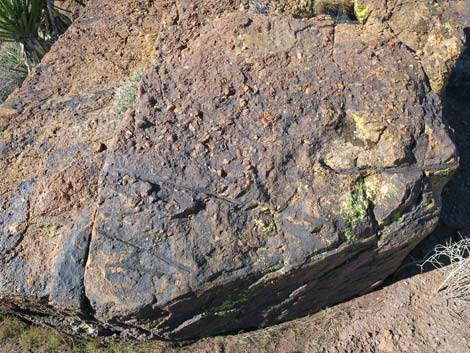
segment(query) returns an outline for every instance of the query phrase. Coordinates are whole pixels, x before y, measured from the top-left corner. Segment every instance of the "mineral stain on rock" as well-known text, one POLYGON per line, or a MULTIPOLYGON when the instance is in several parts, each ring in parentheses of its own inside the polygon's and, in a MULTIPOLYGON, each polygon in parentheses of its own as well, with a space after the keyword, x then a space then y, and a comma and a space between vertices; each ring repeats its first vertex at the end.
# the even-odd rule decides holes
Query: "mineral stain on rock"
MULTIPOLYGON (((143 74, 135 103, 122 122, 89 121, 109 129, 87 146, 78 144, 58 149, 56 140, 34 142, 34 137, 22 136, 35 147, 43 146, 50 168, 18 185, 14 182, 1 199, 0 234, 0 293, 7 308, 33 320, 82 334, 119 333, 123 336, 189 340, 209 335, 265 326, 299 317, 371 290, 395 270, 413 247, 436 227, 440 209, 440 191, 459 160, 442 117, 440 99, 429 83, 429 72, 404 41, 387 30, 371 36, 380 8, 377 1, 361 1, 371 10, 361 23, 335 24, 328 16, 309 19, 251 13, 239 8, 240 3, 201 1, 189 5, 169 0, 148 11, 160 22, 154 61, 143 74), (62 170, 59 162, 79 159, 78 169, 62 170), (39 226, 58 223, 52 233, 39 226)), ((102 89, 77 103, 75 110, 84 105, 88 118, 95 108, 112 115, 110 92, 102 89)), ((32 164, 26 155, 10 153, 22 143, 14 134, 5 144, 5 164, 21 170, 32 164)), ((88 5, 89 15, 100 8, 96 5, 88 5)), ((62 104, 58 111, 69 111, 70 107, 62 104)), ((20 115, 28 112, 26 99, 20 115)))

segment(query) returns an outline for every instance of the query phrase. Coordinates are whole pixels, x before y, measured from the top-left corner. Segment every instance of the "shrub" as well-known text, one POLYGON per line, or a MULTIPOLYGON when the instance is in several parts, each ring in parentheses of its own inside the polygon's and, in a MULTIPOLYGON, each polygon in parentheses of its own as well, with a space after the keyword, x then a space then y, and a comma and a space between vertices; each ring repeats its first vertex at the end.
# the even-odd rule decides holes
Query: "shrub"
POLYGON ((434 249, 434 253, 426 260, 422 266, 429 263, 437 268, 441 268, 447 264, 449 264, 449 271, 447 274, 445 279, 439 288, 439 291, 444 293, 447 298, 468 301, 470 301, 470 239, 466 238, 456 242, 450 242, 445 245, 439 245, 434 249))
POLYGON ((354 0, 316 0, 314 6, 314 10, 315 14, 328 14, 334 17, 347 18, 347 17, 352 18, 354 17, 354 9, 353 11, 354 4, 354 0))
POLYGON ((20 47, 14 43, 8 43, 0 46, 0 103, 4 101, 12 91, 22 83, 28 72, 27 67, 26 67, 20 47))
POLYGON ((137 94, 138 85, 143 75, 143 71, 139 68, 134 74, 131 80, 125 82, 122 86, 117 89, 116 94, 116 99, 117 101, 114 107, 114 111, 118 114, 119 118, 122 118, 127 111, 132 108, 137 94))
POLYGON ((40 61, 45 54, 50 48, 54 40, 67 29, 71 22, 69 18, 55 7, 53 0, 0 0, 0 41, 17 43, 21 47, 24 52, 25 63, 29 70, 40 61))

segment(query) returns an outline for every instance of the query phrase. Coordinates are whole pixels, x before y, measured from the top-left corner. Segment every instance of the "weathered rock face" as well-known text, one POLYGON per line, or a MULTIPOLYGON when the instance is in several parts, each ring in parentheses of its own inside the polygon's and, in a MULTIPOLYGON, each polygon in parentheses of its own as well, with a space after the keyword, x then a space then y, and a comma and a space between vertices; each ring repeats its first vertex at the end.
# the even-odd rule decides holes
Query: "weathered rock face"
POLYGON ((93 1, 52 52, 19 93, 9 99, 2 109, 2 181, 2 214, 0 218, 0 293, 7 309, 76 333, 116 332, 133 337, 145 336, 184 340, 228 331, 264 326, 310 313, 374 288, 397 267, 410 250, 433 229, 439 217, 441 189, 457 164, 456 152, 441 117, 440 98, 431 90, 421 63, 406 46, 389 31, 373 34, 376 25, 334 24, 329 18, 305 19, 247 13, 235 1, 161 2, 148 9, 143 2, 132 3, 138 10, 124 2, 93 1), (145 72, 134 109, 121 123, 113 109, 113 92, 127 74, 146 62, 151 55, 155 63, 145 72), (87 79, 86 55, 76 48, 89 42, 75 38, 93 29, 108 37, 129 27, 120 52, 109 54, 111 38, 96 44, 94 34, 85 36, 105 60, 94 59, 95 81, 87 79), (152 33, 158 33, 155 52, 144 43, 152 33), (112 12, 105 22, 101 16, 105 4, 112 12), (62 75, 67 72, 72 77, 64 82, 62 75), (107 66, 115 64, 117 75, 107 66), (67 39, 77 41, 68 48, 67 39))
MULTIPOLYGON (((469 25, 470 2, 466 0, 418 1, 400 0, 349 0, 358 20, 366 25, 366 30, 374 37, 380 35, 392 36, 406 45, 410 51, 418 57, 434 91, 439 92, 444 88, 449 75, 461 53, 461 47, 463 28, 469 25)), ((256 1, 260 6, 251 6, 255 9, 264 9, 271 12, 291 14, 297 16, 301 16, 306 13, 313 13, 315 8, 315 1, 265 0, 256 1)), ((334 1, 320 0, 324 3, 335 3, 334 1)), ((336 3, 348 3, 348 1, 340 0, 336 3)))
POLYGON ((461 45, 463 38, 463 28, 470 25, 470 2, 466 0, 427 1, 387 0, 358 0, 359 6, 367 12, 366 22, 367 26, 379 28, 383 27, 390 31, 397 39, 401 41, 418 57, 434 91, 440 93, 443 89, 452 70, 461 53, 461 45))
MULTIPOLYGON (((17 93, 13 94, 0 108, 0 287, 3 305, 17 304, 34 312, 50 310, 40 306, 56 296, 75 295, 76 301, 67 304, 80 307, 83 284, 67 274, 71 272, 75 275, 85 266, 89 237, 86 214, 93 209, 97 193, 98 179, 106 154, 100 144, 108 145, 120 121, 114 112, 114 92, 131 74, 136 68, 148 65, 148 56, 153 54, 153 24, 158 18, 154 11, 146 7, 146 1, 91 1, 81 16, 54 46, 17 93), (56 293, 60 281, 73 283, 78 286, 73 293, 56 293), (63 271, 60 264, 64 257, 75 265, 63 271), (73 249, 75 257, 71 258, 67 251, 73 249)), ((60 319, 52 316, 50 323, 60 325, 60 319)), ((63 326, 71 328, 69 322, 64 321, 63 326)))

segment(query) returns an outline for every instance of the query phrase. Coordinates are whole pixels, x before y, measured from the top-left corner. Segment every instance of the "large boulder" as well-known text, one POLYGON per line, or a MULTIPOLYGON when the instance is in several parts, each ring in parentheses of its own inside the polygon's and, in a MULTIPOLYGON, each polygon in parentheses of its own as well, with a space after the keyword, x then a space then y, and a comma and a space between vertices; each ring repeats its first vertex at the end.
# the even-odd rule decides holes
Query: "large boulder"
POLYGON ((35 321, 49 324, 72 333, 117 333, 132 337, 158 337, 182 340, 241 329, 263 326, 305 315, 373 289, 395 270, 413 247, 434 229, 439 217, 441 189, 457 165, 456 152, 442 116, 439 96, 431 88, 420 58, 390 31, 376 32, 376 24, 336 24, 327 17, 308 19, 247 13, 239 1, 204 1, 188 4, 184 1, 162 1, 148 9, 146 1, 102 1, 91 1, 79 19, 53 49, 26 84, 2 106, 1 174, 0 257, 0 294, 3 308, 35 321), (143 76, 134 108, 121 117, 116 111, 113 92, 136 67, 148 67, 143 76), (117 35, 124 36, 119 44, 112 42, 117 35), (155 48, 147 43, 157 37, 155 48))

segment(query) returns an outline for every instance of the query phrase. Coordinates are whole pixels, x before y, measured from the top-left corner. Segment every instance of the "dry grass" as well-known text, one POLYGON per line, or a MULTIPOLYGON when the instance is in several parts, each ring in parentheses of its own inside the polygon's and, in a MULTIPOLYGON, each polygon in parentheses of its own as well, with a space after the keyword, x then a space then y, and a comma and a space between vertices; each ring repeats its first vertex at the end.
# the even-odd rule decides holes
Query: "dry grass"
POLYGON ((0 44, 0 103, 4 101, 13 91, 15 89, 20 86, 27 74, 19 56, 18 49, 13 45, 9 43, 0 44))
POLYGON ((439 291, 445 294, 448 299, 456 299, 466 301, 470 301, 470 239, 468 238, 455 242, 450 242, 445 245, 439 245, 435 248, 433 253, 422 265, 430 264, 437 268, 442 268, 449 264, 449 271, 445 279, 439 288, 439 291))
POLYGON ((5 351, 1 349, 8 349, 4 352, 12 353, 28 352, 37 353, 140 353, 161 352, 143 346, 124 342, 105 342, 99 339, 79 340, 60 334, 52 328, 43 327, 27 324, 17 318, 3 315, 0 312, 0 353, 5 351))
POLYGON ((26 326, 23 322, 15 318, 4 317, 0 321, 0 345, 11 339, 16 337, 25 330, 26 326))

